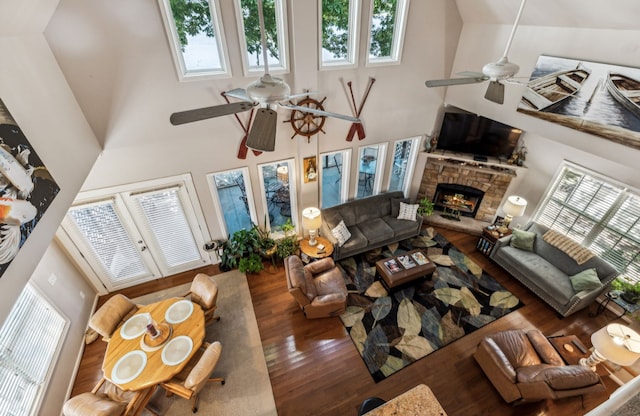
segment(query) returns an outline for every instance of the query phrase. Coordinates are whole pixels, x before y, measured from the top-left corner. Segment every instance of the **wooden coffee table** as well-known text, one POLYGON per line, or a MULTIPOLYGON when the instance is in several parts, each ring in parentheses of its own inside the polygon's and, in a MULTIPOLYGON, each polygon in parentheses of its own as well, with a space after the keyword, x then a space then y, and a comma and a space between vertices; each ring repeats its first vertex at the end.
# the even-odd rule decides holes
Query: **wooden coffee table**
POLYGON ((435 264, 427 258, 426 254, 421 249, 416 249, 400 255, 383 259, 376 262, 376 269, 382 279, 383 284, 390 290, 414 281, 415 280, 426 277, 430 277, 436 268, 435 264), (409 255, 410 255, 419 252, 426 258, 428 262, 422 265, 417 264, 416 266, 409 268, 402 267, 399 257, 409 255), (384 264, 393 259, 399 267, 398 271, 392 272, 386 264, 384 264))

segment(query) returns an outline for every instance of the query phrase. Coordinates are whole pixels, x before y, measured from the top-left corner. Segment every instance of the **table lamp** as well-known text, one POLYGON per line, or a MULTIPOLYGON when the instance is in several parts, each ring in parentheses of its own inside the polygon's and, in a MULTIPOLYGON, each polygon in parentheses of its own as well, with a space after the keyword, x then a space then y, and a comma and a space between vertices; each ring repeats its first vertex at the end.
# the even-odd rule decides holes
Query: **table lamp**
POLYGON ((505 214, 504 225, 508 228, 510 224, 514 217, 518 217, 523 215, 525 211, 527 205, 527 201, 523 198, 519 196, 508 196, 507 200, 503 206, 503 210, 505 214))
POLYGON ((579 363, 590 367, 595 371, 596 365, 604 360, 608 360, 615 364, 626 366, 633 364, 640 356, 640 334, 629 328, 620 324, 610 324, 592 334, 591 339, 594 349, 591 355, 587 358, 582 358, 579 363))
POLYGON ((317 235, 317 230, 321 225, 321 213, 319 209, 314 207, 309 207, 302 210, 302 215, 303 227, 309 231, 309 245, 314 247, 317 243, 316 237, 317 235))

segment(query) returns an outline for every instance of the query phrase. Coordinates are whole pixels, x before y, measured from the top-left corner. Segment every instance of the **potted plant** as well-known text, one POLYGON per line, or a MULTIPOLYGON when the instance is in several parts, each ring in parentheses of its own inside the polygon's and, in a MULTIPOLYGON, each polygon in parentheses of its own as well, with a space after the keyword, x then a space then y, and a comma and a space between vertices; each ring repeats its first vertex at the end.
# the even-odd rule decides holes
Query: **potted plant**
POLYGON ((434 203, 426 197, 421 199, 420 198, 419 203, 418 214, 424 216, 428 216, 432 214, 434 210, 434 203))
POLYGON ((276 252, 277 245, 275 240, 271 236, 270 232, 267 227, 266 215, 265 214, 264 224, 262 227, 254 224, 253 229, 257 236, 257 249, 260 254, 263 258, 271 258, 276 252))
POLYGON ((221 269, 225 271, 238 267, 238 263, 241 258, 248 257, 255 252, 258 245, 258 236, 253 228, 249 230, 242 229, 233 233, 229 239, 222 244, 221 269))
POLYGON ((242 257, 239 262, 238 267, 238 271, 245 273, 255 273, 260 272, 264 268, 261 257, 257 253, 253 253, 246 257, 242 257))
POLYGON ((629 303, 633 304, 637 303, 640 299, 640 282, 635 282, 625 276, 614 279, 611 285, 613 289, 621 292, 620 297, 625 301, 629 303))
POLYGON ((291 255, 298 253, 299 247, 298 238, 295 232, 295 227, 289 218, 286 222, 278 228, 284 232, 284 237, 278 240, 277 245, 276 254, 278 258, 283 259, 291 255))

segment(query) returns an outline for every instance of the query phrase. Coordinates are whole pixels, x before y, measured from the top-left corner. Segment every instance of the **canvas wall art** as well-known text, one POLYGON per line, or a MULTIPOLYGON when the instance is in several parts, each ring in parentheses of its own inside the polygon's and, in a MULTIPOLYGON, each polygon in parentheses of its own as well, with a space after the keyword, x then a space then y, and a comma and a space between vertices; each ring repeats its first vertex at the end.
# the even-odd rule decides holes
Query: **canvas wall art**
POLYGON ((538 59, 518 106, 518 111, 526 114, 615 141, 624 145, 640 149, 640 69, 636 68, 551 56, 541 55, 538 59))
POLYGON ((51 175, 0 98, 0 279, 55 197, 60 189, 51 175))

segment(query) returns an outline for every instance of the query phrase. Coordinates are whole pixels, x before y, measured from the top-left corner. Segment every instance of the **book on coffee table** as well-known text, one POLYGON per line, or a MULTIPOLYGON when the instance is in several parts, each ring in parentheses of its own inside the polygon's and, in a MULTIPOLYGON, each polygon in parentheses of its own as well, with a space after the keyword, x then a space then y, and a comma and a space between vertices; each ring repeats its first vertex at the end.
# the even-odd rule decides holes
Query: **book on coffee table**
POLYGON ((384 264, 388 270, 392 273, 394 273, 398 272, 402 270, 398 263, 393 259, 392 259, 385 261, 384 264))
POLYGON ((411 256, 407 255, 403 255, 397 257, 400 263, 407 269, 412 268, 416 266, 416 261, 415 263, 411 256))
POLYGON ((413 259, 414 259, 417 264, 422 265, 427 264, 429 261, 424 255, 422 252, 417 252, 412 254, 413 259))

